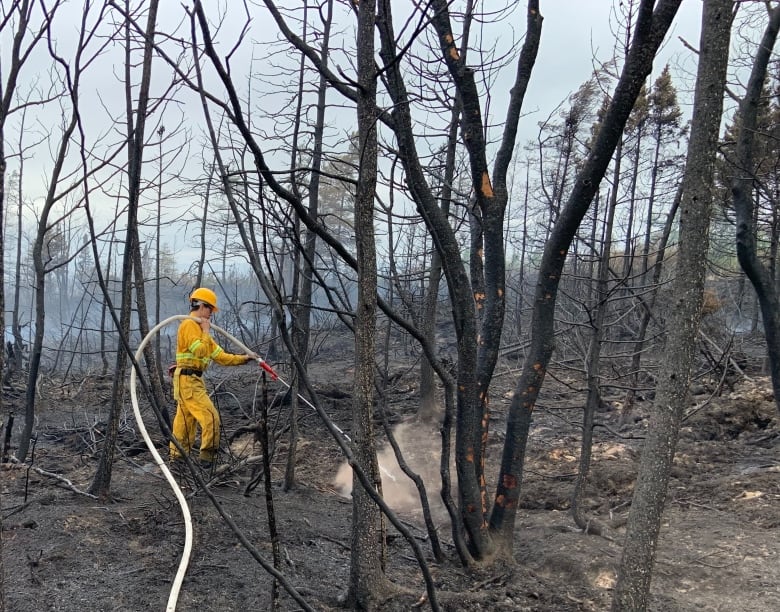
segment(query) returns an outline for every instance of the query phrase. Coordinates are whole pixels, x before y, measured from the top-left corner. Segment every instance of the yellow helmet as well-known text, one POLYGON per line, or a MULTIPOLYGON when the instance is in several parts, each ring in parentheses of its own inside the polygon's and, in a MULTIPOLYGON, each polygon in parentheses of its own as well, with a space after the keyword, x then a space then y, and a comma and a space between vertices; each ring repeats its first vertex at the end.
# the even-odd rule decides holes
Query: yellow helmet
POLYGON ((201 287, 194 290, 190 297, 190 301, 200 301, 212 307, 213 311, 218 311, 217 304, 217 297, 215 292, 210 289, 201 287))

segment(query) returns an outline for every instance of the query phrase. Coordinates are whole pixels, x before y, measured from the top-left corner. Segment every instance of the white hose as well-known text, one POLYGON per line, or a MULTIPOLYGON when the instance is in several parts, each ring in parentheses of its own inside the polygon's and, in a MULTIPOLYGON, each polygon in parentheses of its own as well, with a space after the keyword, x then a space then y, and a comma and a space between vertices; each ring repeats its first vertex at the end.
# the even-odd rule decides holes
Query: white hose
MULTIPOLYGON (((150 437, 144 425, 139 406, 136 387, 137 377, 136 368, 132 366, 130 377, 130 392, 134 415, 143 438, 165 478, 173 490, 181 508, 185 526, 185 542, 184 549, 177 573, 174 579, 165 612, 175 612, 178 596, 189 561, 192 548, 193 530, 190 510, 184 495, 164 460, 160 455, 150 437)), ((140 344, 135 354, 136 363, 140 362, 143 350, 153 335, 163 327, 177 320, 192 318, 186 315, 175 315, 157 324, 145 337, 140 344)))

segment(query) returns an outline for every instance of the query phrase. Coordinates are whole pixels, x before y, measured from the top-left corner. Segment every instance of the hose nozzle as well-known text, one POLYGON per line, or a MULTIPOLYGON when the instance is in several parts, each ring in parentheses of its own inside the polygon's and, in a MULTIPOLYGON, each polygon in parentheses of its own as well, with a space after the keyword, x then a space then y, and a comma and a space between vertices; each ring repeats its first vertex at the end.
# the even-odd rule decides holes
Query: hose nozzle
POLYGON ((274 381, 278 380, 279 376, 271 366, 261 358, 259 356, 257 359, 258 363, 263 370, 269 374, 274 381))

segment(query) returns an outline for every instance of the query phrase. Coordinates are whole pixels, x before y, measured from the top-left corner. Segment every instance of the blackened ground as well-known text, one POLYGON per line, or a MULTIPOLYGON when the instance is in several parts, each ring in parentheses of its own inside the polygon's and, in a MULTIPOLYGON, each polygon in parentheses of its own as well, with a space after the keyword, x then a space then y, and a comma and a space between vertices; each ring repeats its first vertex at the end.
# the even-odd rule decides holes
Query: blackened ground
MULTIPOLYGON (((33 466, 1 466, 5 590, 8 612, 164 610, 184 544, 184 526, 177 502, 138 437, 129 407, 122 424, 121 446, 113 474, 111 502, 84 496, 95 470, 110 381, 95 379, 74 385, 48 380, 42 387, 33 466)), ((576 530, 568 512, 578 453, 581 399, 549 382, 534 420, 516 532, 515 563, 468 570, 457 564, 444 511, 432 500, 448 562, 434 563, 420 518, 401 474, 385 459, 385 490, 426 554, 443 610, 608 610, 639 456, 649 406, 640 406, 630 425, 619 428, 617 411, 600 413, 591 476, 585 504, 590 516, 614 526, 601 537, 576 530)), ((651 610, 658 611, 780 611, 780 431, 767 380, 743 385, 727 397, 696 398, 681 435, 654 572, 651 610)), ((269 424, 276 437, 272 482, 273 504, 279 536, 280 570, 314 610, 336 610, 348 580, 350 503, 338 474, 342 461, 338 447, 312 411, 302 406, 296 487, 286 492, 280 488, 288 450, 284 428, 288 405, 273 410, 269 424)), ((271 610, 272 580, 223 520, 205 493, 196 489, 188 495, 194 526, 194 548, 177 610, 271 610)), ((210 485, 217 500, 267 562, 273 564, 264 481, 244 494, 258 467, 259 450, 250 432, 233 440, 228 471, 210 485)), ((416 394, 413 373, 397 376, 389 404, 390 417, 414 467, 424 473, 438 471, 437 434, 413 422, 416 394)), ((407 542, 389 528, 387 574, 399 588, 380 610, 428 609, 422 575, 407 542)), ((226 440, 242 427, 251 429, 257 418, 252 403, 264 395, 255 378, 231 370, 217 371, 210 384, 219 384, 226 440)), ((350 364, 331 360, 317 382, 330 395, 326 409, 348 435, 350 364)), ((507 390, 494 390, 492 432, 487 475, 494 478, 503 440, 502 430, 512 379, 506 377, 507 390)), ((280 587, 277 609, 295 610, 301 607, 280 587)))

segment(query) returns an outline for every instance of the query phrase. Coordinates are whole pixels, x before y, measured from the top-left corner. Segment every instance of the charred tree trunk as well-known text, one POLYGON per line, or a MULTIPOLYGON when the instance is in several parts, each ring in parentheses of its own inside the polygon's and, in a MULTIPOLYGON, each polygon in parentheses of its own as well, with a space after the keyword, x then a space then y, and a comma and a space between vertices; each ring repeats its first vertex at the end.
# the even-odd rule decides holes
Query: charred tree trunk
POLYGON ((733 0, 706 0, 703 5, 699 64, 695 91, 691 135, 682 190, 679 249, 676 274, 671 293, 675 298, 664 359, 656 388, 656 397, 633 498, 612 609, 616 612, 643 610, 647 608, 656 548, 664 504, 681 421, 685 406, 696 347, 705 278, 714 168, 723 104, 732 18, 733 0))
MULTIPOLYGON (((353 412, 354 446, 355 458, 381 496, 381 480, 376 452, 373 425, 375 389, 375 367, 377 292, 377 268, 374 229, 374 202, 377 174, 376 92, 376 70, 374 58, 374 30, 376 18, 376 3, 372 0, 362 0, 358 6, 357 59, 358 99, 357 104, 360 161, 355 203, 355 228, 358 268, 358 300, 355 321, 355 366, 353 412)), ((380 510, 353 473, 350 580, 346 603, 353 609, 374 609, 388 593, 390 584, 385 575, 385 554, 383 521, 380 510)))
POLYGON ((667 217, 658 247, 652 280, 652 288, 649 296, 641 300, 642 308, 642 314, 636 340, 633 346, 631 365, 629 370, 632 382, 626 393, 623 409, 621 413, 621 423, 625 423, 633 410, 636 398, 636 391, 640 382, 640 371, 641 359, 649 325, 652 318, 653 308, 659 290, 666 250, 682 195, 681 188, 678 188, 671 208, 667 217))
MULTIPOLYGON (((128 204, 128 219, 122 269, 123 282, 118 334, 129 340, 131 319, 132 284, 134 259, 140 259, 140 249, 138 239, 137 214, 140 197, 142 156, 150 86, 153 40, 158 4, 158 0, 150 0, 147 22, 141 82, 134 122, 131 91, 129 23, 128 30, 125 71, 128 132, 127 136, 129 185, 128 204)), ((126 341, 118 345, 106 436, 96 472, 88 491, 103 499, 109 496, 115 446, 124 391, 124 377, 129 351, 125 350, 126 341)), ((154 363, 153 348, 149 345, 145 357, 154 363)), ((158 400, 152 395, 152 401, 158 400)))
MULTIPOLYGON (((162 384, 163 378, 162 366, 158 358, 154 343, 148 343, 144 349, 143 353, 150 384, 149 387, 152 393, 152 399, 157 405, 158 411, 166 426, 160 430, 171 430, 171 421, 162 384)), ((134 260, 133 269, 135 277, 136 299, 136 304, 140 335, 144 337, 150 332, 145 286, 144 272, 141 259, 140 246, 140 238, 137 234, 137 225, 134 240, 136 247, 133 256, 134 260)), ((159 302, 159 293, 156 298, 159 302)))
MULTIPOLYGON (((317 236, 313 231, 305 230, 302 251, 297 257, 299 263, 296 268, 298 279, 297 300, 291 325, 293 344, 301 362, 307 363, 311 333, 311 318, 314 283, 314 263, 317 245, 317 236)), ((319 216, 320 169, 322 165, 327 89, 326 79, 320 75, 314 131, 314 144, 311 164, 312 172, 309 184, 308 211, 310 216, 315 219, 319 216)), ((293 365, 292 398, 290 415, 289 448, 283 488, 288 491, 295 483, 295 466, 297 443, 297 417, 299 404, 298 395, 301 389, 300 379, 293 365)), ((325 18, 320 57, 324 65, 328 66, 330 31, 333 7, 333 1, 329 0, 326 5, 325 18)), ((300 226, 300 218, 295 221, 300 226)))
MULTIPOLYGON (((5 192, 7 163, 5 157, 4 134, 4 119, 6 115, 6 105, 0 106, 0 254, 5 253, 5 203, 6 199, 5 192)), ((3 544, 3 523, 2 512, 0 512, 0 612, 5 612, 5 582, 3 544)), ((4 257, 0 256, 0 329, 5 330, 5 282, 4 257)), ((0 387, 0 435, 7 426, 6 418, 11 419, 11 415, 5 416, 2 387, 0 387)), ((0 378, 4 378, 2 374, 5 366, 5 346, 0 346, 0 378)), ((0 447, 0 461, 5 461, 6 444, 4 440, 0 447)), ((2 508, 2 490, 0 490, 0 508, 2 508)), ((21 224, 18 231, 21 237, 21 224)), ((21 202, 19 202, 19 209, 21 212, 21 202)))
MULTIPOLYGON (((518 59, 516 77, 510 95, 504 131, 491 178, 487 163, 481 105, 474 74, 455 44, 447 3, 441 0, 433 0, 431 21, 439 37, 442 55, 454 84, 461 104, 462 135, 468 154, 477 211, 480 217, 484 262, 484 291, 474 289, 461 263, 457 243, 444 217, 432 201, 418 169, 413 167, 415 157, 405 91, 397 76, 391 88, 404 107, 395 131, 406 157, 405 165, 417 203, 440 251, 452 301, 458 345, 458 388, 456 430, 456 463, 459 481, 461 523, 467 535, 471 554, 481 558, 491 552, 492 544, 488 530, 484 466, 484 450, 487 440, 489 417, 489 397, 487 392, 497 359, 505 308, 505 262, 503 224, 507 202, 507 173, 512 158, 521 108, 537 55, 542 23, 538 0, 528 1, 526 38, 518 59)), ((388 66, 393 56, 388 46, 391 36, 383 38, 383 58, 388 66)))
MULTIPOLYGON (((441 284, 442 270, 442 259, 438 250, 434 249, 432 256, 427 288, 420 318, 420 331, 432 346, 436 347, 436 332, 438 297, 441 284)), ((443 410, 439 408, 436 396, 435 372, 433 366, 427 356, 423 355, 420 368, 420 407, 417 414, 419 419, 425 422, 432 422, 441 421, 443 410)), ((440 206, 445 216, 449 215, 455 164, 457 129, 459 109, 457 105, 453 110, 447 141, 444 176, 440 197, 440 206)))
MULTIPOLYGON (((17 456, 20 461, 26 460, 34 425, 36 401, 36 389, 40 369, 46 320, 44 291, 45 287, 46 263, 44 259, 44 249, 49 229, 49 219, 57 197, 57 192, 71 138, 76 128, 78 119, 77 110, 82 67, 80 64, 85 43, 85 25, 82 21, 75 57, 72 61, 73 76, 68 93, 71 97, 72 107, 71 114, 61 136, 47 191, 38 221, 38 226, 34 242, 32 255, 34 274, 34 311, 35 325, 32 345, 30 352, 30 360, 25 401, 25 419, 19 443, 17 456)), ((54 63, 64 64, 65 60, 53 54, 54 63)))
POLYGON ((622 135, 623 129, 643 84, 650 73, 655 55, 679 7, 681 0, 661 0, 654 12, 652 0, 643 0, 639 8, 635 34, 625 65, 598 135, 546 245, 541 263, 533 310, 531 345, 510 406, 506 436, 493 509, 490 518, 490 529, 498 538, 505 553, 510 554, 513 546, 514 526, 531 418, 554 348, 554 315, 559 283, 570 245, 607 169, 611 157, 622 135))
POLYGON ((780 26, 780 7, 775 7, 770 14, 770 20, 756 55, 746 93, 739 110, 740 130, 737 139, 736 162, 736 172, 731 189, 736 215, 736 246, 739 263, 755 289, 762 315, 773 389, 776 406, 780 411, 780 293, 771 267, 764 265, 758 257, 756 245, 756 229, 754 221, 755 204, 752 195, 755 173, 753 148, 758 121, 758 110, 768 65, 780 26))
POLYGON ((612 233, 617 202, 617 193, 622 143, 618 147, 618 153, 615 168, 612 194, 608 202, 602 240, 602 252, 599 260, 593 309, 591 334, 586 361, 587 395, 583 416, 581 448, 577 477, 572 495, 571 513, 576 525, 584 531, 600 532, 600 526, 594 525, 590 519, 583 514, 582 501, 589 473, 592 454, 594 419, 596 410, 601 401, 599 369, 605 316, 609 294, 609 279, 612 244, 612 233))
MULTIPOLYGON (((22 328, 20 318, 20 302, 22 282, 21 275, 23 232, 23 197, 22 178, 24 174, 24 155, 19 155, 19 173, 17 205, 17 222, 16 257, 14 279, 14 289, 11 327, 14 340, 13 344, 14 350, 13 363, 11 367, 14 371, 21 372, 23 367, 23 357, 25 345, 22 333, 22 328)), ((5 170, 0 177, 0 185, 5 186, 5 170)), ((2 127, 0 127, 0 147, 4 138, 2 127)), ((19 150, 22 150, 21 140, 23 136, 20 134, 19 150)), ((0 201, 7 199, 2 194, 0 201)), ((6 252, 4 243, 2 252, 6 252)), ((0 165, 4 163, 0 157, 0 165)), ((0 112, 5 115, 5 109, 0 112)), ((25 124, 23 118, 21 126, 25 124)))

